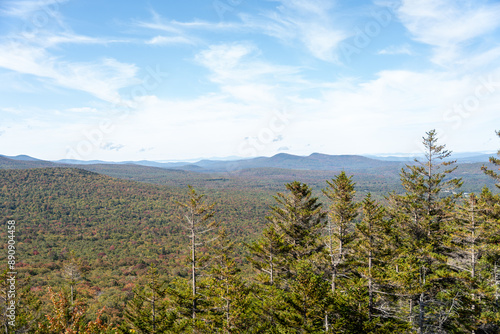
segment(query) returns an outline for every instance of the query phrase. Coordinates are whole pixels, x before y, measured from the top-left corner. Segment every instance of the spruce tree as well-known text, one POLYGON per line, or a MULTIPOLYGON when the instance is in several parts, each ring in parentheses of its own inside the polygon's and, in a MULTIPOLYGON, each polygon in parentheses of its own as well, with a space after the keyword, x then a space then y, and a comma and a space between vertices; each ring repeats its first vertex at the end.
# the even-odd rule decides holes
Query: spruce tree
POLYGON ((283 277, 285 265, 283 254, 287 254, 288 245, 284 243, 282 236, 278 234, 274 225, 269 225, 263 230, 261 238, 250 244, 246 244, 251 254, 248 258, 249 262, 252 263, 253 267, 258 270, 259 274, 257 278, 260 283, 274 285, 275 281, 278 277, 283 277))
POLYGON ((387 239, 385 232, 386 226, 384 219, 385 212, 384 208, 375 202, 372 198, 369 192, 362 202, 363 215, 362 219, 356 226, 356 232, 355 253, 357 262, 364 262, 359 264, 357 270, 367 281, 368 289, 368 317, 371 322, 374 315, 376 302, 375 289, 377 285, 377 272, 381 264, 383 253, 387 239))
POLYGON ((328 282, 320 275, 314 273, 314 267, 309 263, 305 261, 300 261, 297 265, 297 275, 291 284, 288 293, 284 294, 282 302, 284 305, 283 311, 279 313, 278 318, 279 323, 291 333, 321 333, 330 332, 325 326, 324 319, 333 303, 332 296, 328 282))
MULTIPOLYGON (((447 236, 446 230, 442 225, 456 200, 461 195, 454 192, 462 185, 461 179, 448 177, 457 167, 452 167, 455 161, 447 161, 452 153, 445 149, 445 145, 438 145, 436 130, 430 130, 423 139, 425 161, 415 160, 415 164, 407 165, 401 171, 401 182, 405 191, 403 195, 391 194, 389 200, 393 205, 390 211, 401 235, 397 237, 398 247, 398 254, 395 259, 394 278, 400 281, 395 284, 401 287, 400 293, 409 295, 409 306, 408 310, 411 321, 417 329, 419 334, 428 333, 438 330, 443 326, 442 322, 434 321, 426 317, 432 310, 433 304, 442 304, 451 305, 455 299, 443 300, 437 294, 440 283, 442 288, 447 289, 444 285, 447 281, 443 277, 447 276, 446 253, 450 250, 445 248, 447 236)), ((443 299, 450 297, 443 294, 443 299)))
POLYGON ((268 224, 263 233, 262 237, 249 246, 252 256, 251 261, 259 273, 257 284, 257 313, 260 319, 260 327, 263 332, 274 333, 286 333, 286 327, 282 321, 286 307, 282 300, 290 297, 288 293, 298 277, 299 264, 305 262, 310 264, 317 271, 318 264, 316 260, 320 251, 324 247, 320 239, 322 229, 325 222, 325 214, 321 210, 321 205, 316 197, 312 197, 312 190, 305 184, 296 181, 285 185, 289 193, 279 193, 274 198, 278 204, 271 206, 270 214, 266 217, 268 224))
POLYGON ((132 300, 128 302, 125 312, 125 318, 130 326, 139 333, 177 333, 184 327, 176 322, 178 315, 171 311, 166 299, 166 291, 165 282, 162 281, 159 275, 158 270, 152 263, 146 275, 146 284, 137 287, 134 291, 134 296, 132 300))
POLYGON ((336 289, 338 276, 343 274, 343 264, 345 264, 349 256, 351 250, 349 249, 350 245, 354 238, 354 220, 358 214, 357 210, 360 205, 354 202, 355 186, 351 176, 348 177, 343 170, 340 174, 330 181, 326 181, 328 186, 323 192, 331 202, 328 212, 328 219, 326 227, 326 234, 324 238, 326 254, 328 260, 331 280, 331 289, 334 293, 336 289))
POLYGON ((233 253, 235 244, 229 240, 226 229, 220 229, 216 240, 211 244, 210 251, 210 263, 205 284, 209 308, 209 312, 205 318, 212 332, 218 332, 227 334, 234 333, 250 332, 250 329, 254 327, 255 319, 253 318, 252 309, 253 300, 250 288, 246 286, 237 263, 233 257, 233 253))
POLYGON ((321 203, 319 203, 317 197, 312 197, 312 189, 306 184, 295 181, 285 185, 289 192, 288 194, 278 193, 275 199, 279 204, 271 207, 271 212, 267 219, 277 233, 281 238, 283 243, 280 247, 282 251, 279 255, 283 268, 284 275, 290 278, 296 275, 295 265, 300 261, 310 259, 313 257, 324 247, 320 240, 320 235, 325 222, 325 214, 321 210, 321 203))

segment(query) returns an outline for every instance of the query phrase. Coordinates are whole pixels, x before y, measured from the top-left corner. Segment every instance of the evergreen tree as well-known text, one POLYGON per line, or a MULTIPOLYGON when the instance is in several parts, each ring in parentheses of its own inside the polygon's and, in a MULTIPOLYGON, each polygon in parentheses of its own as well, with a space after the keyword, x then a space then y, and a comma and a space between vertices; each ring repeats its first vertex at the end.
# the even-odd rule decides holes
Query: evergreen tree
POLYGON ((288 332, 295 333, 321 333, 330 332, 325 327, 324 319, 332 304, 332 297, 328 281, 319 275, 314 273, 314 269, 311 264, 305 261, 300 261, 297 265, 297 275, 291 284, 288 293, 284 294, 282 302, 285 304, 282 312, 279 313, 278 320, 288 332))
POLYGON ((252 316, 252 298, 250 289, 246 285, 242 278, 237 264, 232 257, 233 253, 234 243, 229 241, 225 229, 220 229, 216 240, 211 244, 210 261, 210 268, 207 275, 206 290, 209 307, 209 311, 206 317, 208 325, 211 333, 235 333, 250 332, 250 329, 254 327, 255 321, 252 316))
POLYGON ((373 200, 369 192, 362 202, 363 216, 361 221, 356 226, 356 240, 355 247, 357 262, 365 262, 359 265, 357 269, 361 276, 367 280, 368 288, 368 317, 370 321, 373 319, 375 308, 375 288, 377 284, 377 273, 381 264, 385 245, 388 239, 385 233, 387 228, 384 220, 385 210, 373 200))
POLYGON ((415 158, 415 164, 406 166, 401 172, 401 182, 406 194, 400 195, 390 194, 390 201, 393 205, 390 211, 401 235, 397 237, 398 247, 398 253, 395 259, 396 264, 394 277, 401 289, 400 293, 409 296, 409 318, 418 330, 418 334, 431 333, 443 327, 442 323, 433 322, 425 316, 431 312, 432 304, 439 303, 451 307, 455 299, 441 300, 437 297, 438 285, 446 289, 448 270, 446 263, 446 230, 442 225, 445 220, 455 201, 460 195, 453 192, 463 184, 458 178, 445 179, 457 168, 452 166, 456 161, 446 161, 452 153, 445 149, 445 145, 438 145, 436 131, 431 129, 423 139, 423 143, 425 150, 425 159, 423 163, 415 158), (419 305, 415 311, 414 305, 419 305))
POLYGON ((247 246, 252 255, 247 258, 254 268, 258 270, 259 274, 257 278, 261 283, 266 284, 273 285, 277 277, 283 277, 285 265, 283 255, 287 253, 288 245, 284 243, 282 236, 277 233, 274 225, 269 225, 263 230, 261 238, 252 243, 247 246))
POLYGON ((295 265, 298 261, 305 260, 312 258, 324 247, 320 240, 321 229, 324 227, 325 219, 325 215, 321 210, 321 203, 319 203, 317 197, 312 197, 312 191, 308 185, 295 181, 285 185, 289 192, 288 194, 278 193, 275 199, 279 204, 271 207, 271 212, 267 219, 281 239, 283 244, 280 248, 282 251, 279 255, 281 261, 284 265, 283 271, 288 279, 296 275, 295 265))
POLYGON ((480 229, 480 237, 478 247, 478 257, 476 273, 477 288, 475 292, 477 296, 476 301, 480 309, 479 328, 477 333, 500 332, 500 195, 495 195, 485 186, 478 199, 479 206, 481 210, 482 225, 480 229))
POLYGON ((354 220, 358 214, 357 210, 360 205, 354 202, 355 186, 351 176, 348 177, 343 170, 340 174, 330 181, 326 181, 329 187, 322 192, 332 201, 329 207, 325 241, 327 255, 330 268, 329 269, 331 280, 331 288, 333 292, 336 290, 338 276, 343 274, 343 266, 346 262, 350 253, 350 244, 354 238, 354 220))
POLYGON ((150 334, 161 333, 178 333, 184 326, 176 322, 177 318, 177 314, 171 311, 166 300, 166 290, 164 282, 161 282, 157 269, 152 263, 146 276, 147 281, 145 285, 135 288, 133 299, 129 302, 125 311, 125 317, 127 321, 137 332, 150 334))
POLYGON ((287 296, 298 275, 299 263, 309 262, 313 269, 317 267, 316 259, 323 246, 320 239, 321 230, 324 226, 325 215, 321 210, 321 205, 316 197, 312 197, 312 190, 305 184, 296 181, 285 185, 289 193, 278 193, 275 199, 278 204, 271 207, 271 212, 267 218, 268 224, 261 238, 249 246, 252 256, 251 262, 259 272, 256 297, 258 301, 257 310, 259 316, 262 330, 271 333, 284 333, 286 329, 284 324, 278 320, 283 318, 283 314, 286 310, 283 301, 287 296))

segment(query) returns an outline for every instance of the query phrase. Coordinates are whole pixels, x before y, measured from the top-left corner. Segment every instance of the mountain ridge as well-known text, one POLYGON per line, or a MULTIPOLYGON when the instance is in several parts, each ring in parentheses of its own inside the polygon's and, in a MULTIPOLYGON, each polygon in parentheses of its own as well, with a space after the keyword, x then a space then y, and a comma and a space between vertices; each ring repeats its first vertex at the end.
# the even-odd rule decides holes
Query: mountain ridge
MULTIPOLYGON (((161 162, 148 160, 109 162, 111 161, 93 160, 88 161, 69 159, 63 159, 55 161, 48 161, 39 159, 26 155, 10 156, 0 155, 0 168, 27 168, 69 166, 104 165, 131 165, 152 167, 166 169, 174 169, 204 173, 219 172, 229 172, 252 168, 279 168, 297 170, 327 170, 338 171, 346 169, 353 170, 369 170, 375 168, 397 166, 403 166, 414 161, 412 157, 406 157, 390 156, 386 157, 378 156, 348 155, 332 155, 316 152, 307 156, 303 156, 286 153, 279 153, 270 157, 241 158, 234 160, 220 160, 204 159, 194 162, 161 162)), ((470 157, 462 154, 456 159, 458 163, 467 163, 488 162, 490 154, 470 153, 470 157)))

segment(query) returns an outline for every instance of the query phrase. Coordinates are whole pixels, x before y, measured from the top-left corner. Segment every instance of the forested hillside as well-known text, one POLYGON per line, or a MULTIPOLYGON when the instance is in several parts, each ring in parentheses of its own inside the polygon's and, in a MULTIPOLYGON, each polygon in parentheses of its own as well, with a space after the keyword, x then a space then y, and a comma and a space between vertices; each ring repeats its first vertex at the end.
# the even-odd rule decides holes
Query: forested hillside
MULTIPOLYGON (((315 184, 319 172, 295 171, 287 177, 280 169, 249 169, 227 178, 199 178, 200 189, 175 183, 189 172, 169 171, 178 177, 165 186, 118 179, 75 168, 0 169, 0 209, 5 227, 15 223, 17 290, 16 329, 20 332, 45 333, 418 333, 498 333, 500 329, 500 267, 500 196, 486 187, 474 193, 464 194, 462 175, 449 160, 450 154, 437 140, 434 131, 429 131, 423 141, 427 154, 423 160, 405 167, 400 173, 397 188, 381 182, 378 196, 372 196, 370 185, 345 172, 338 172, 315 184), (287 182, 276 195, 274 191, 280 181, 287 182), (248 181, 237 186, 237 176, 248 181)), ((0 234, 3 241, 1 262, 7 271, 8 237, 12 235, 6 227, 0 234)), ((500 162, 492 158, 493 167, 485 171, 492 183, 500 181, 494 166, 500 162)), ((4 280, 2 299, 7 302, 8 281, 4 280)), ((2 320, 5 325, 9 320, 4 311, 2 320)))
MULTIPOLYGON (((144 274, 150 263, 157 263, 171 275, 187 275, 184 265, 186 256, 185 231, 180 227, 178 216, 180 212, 176 201, 182 201, 186 194, 186 188, 172 188, 121 180, 78 169, 66 168, 44 168, 42 169, 0 170, 0 205, 3 223, 13 218, 17 225, 16 235, 19 272, 32 275, 31 282, 36 291, 46 293, 47 286, 63 287, 65 283, 64 265, 74 257, 78 258, 81 277, 77 284, 95 301, 94 307, 105 305, 113 318, 122 316, 122 310, 136 282, 136 277, 144 274)), ((213 190, 211 197, 219 202, 217 206, 217 219, 222 221, 236 241, 254 234, 262 229, 267 204, 272 199, 251 191, 232 191, 221 193, 213 190)), ((8 245, 2 242, 2 260, 4 264, 8 245)), ((1 232, 1 239, 7 241, 7 229, 1 232)))

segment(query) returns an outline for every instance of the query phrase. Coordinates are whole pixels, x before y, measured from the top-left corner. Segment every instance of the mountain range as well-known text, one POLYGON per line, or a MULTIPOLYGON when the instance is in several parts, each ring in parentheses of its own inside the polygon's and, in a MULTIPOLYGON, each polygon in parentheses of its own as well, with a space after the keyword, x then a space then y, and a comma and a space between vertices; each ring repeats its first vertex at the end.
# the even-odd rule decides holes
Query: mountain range
MULTIPOLYGON (((372 156, 350 155, 333 155, 314 153, 308 156, 301 156, 283 153, 279 153, 271 157, 262 157, 228 160, 207 159, 194 162, 161 162, 145 160, 136 161, 109 162, 98 160, 87 161, 66 159, 55 161, 45 161, 25 155, 11 156, 1 156, 0 167, 5 168, 63 167, 69 165, 133 165, 207 173, 230 172, 253 168, 278 168, 298 170, 338 171, 343 170, 369 170, 375 168, 402 166, 407 163, 412 163, 413 157, 403 156, 372 156)), ((476 163, 480 162, 487 163, 491 154, 471 153, 461 153, 454 156, 458 163, 476 163)))

